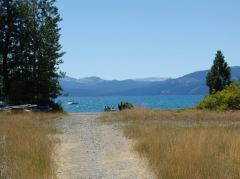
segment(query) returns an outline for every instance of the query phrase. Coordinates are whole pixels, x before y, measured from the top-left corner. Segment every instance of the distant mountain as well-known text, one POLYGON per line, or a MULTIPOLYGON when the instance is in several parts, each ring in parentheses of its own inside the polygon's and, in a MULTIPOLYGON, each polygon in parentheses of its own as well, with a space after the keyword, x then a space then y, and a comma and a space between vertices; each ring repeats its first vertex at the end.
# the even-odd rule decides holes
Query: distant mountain
POLYGON ((170 78, 155 77, 149 77, 147 78, 143 78, 133 79, 136 81, 152 82, 163 81, 170 79, 170 78))
MULTIPOLYGON (((104 80, 98 77, 90 77, 79 79, 72 78, 70 77, 66 77, 60 80, 60 83, 63 88, 65 93, 66 91, 71 96, 110 96, 123 95, 127 96, 142 95, 187 95, 202 94, 206 94, 208 90, 207 86, 205 84, 206 76, 208 71, 206 70, 204 71, 200 71, 188 74, 181 77, 175 79, 157 78, 150 78, 122 80, 123 81, 115 80, 104 80)), ((232 80, 237 80, 240 75, 240 67, 231 67, 232 75, 232 80)))

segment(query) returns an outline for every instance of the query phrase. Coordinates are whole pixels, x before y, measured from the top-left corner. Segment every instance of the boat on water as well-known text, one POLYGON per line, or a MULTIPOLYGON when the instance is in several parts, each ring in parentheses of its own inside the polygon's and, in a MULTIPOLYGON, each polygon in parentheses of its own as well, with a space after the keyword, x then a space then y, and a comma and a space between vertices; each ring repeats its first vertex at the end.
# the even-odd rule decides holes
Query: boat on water
POLYGON ((105 106, 104 109, 105 112, 115 112, 117 110, 113 107, 107 106, 105 106))
POLYGON ((72 101, 68 101, 68 105, 77 105, 78 103, 79 102, 72 101))

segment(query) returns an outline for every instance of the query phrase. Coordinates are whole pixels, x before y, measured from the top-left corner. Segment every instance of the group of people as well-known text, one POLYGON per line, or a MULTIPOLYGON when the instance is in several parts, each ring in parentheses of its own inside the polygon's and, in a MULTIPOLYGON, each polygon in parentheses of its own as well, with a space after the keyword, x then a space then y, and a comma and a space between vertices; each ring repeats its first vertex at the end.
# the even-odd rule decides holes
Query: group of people
POLYGON ((114 107, 106 106, 105 105, 104 110, 106 112, 113 111, 117 111, 116 110, 114 107))

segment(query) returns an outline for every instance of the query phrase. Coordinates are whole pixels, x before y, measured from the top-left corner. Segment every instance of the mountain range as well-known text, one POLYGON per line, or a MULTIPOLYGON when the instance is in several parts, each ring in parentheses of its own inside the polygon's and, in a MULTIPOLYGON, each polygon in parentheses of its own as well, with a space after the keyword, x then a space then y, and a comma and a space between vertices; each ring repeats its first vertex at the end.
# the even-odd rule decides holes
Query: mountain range
MULTIPOLYGON (((178 78, 158 78, 154 77, 139 79, 117 80, 105 80, 98 77, 89 77, 78 79, 66 76, 59 81, 63 89, 63 91, 71 96, 132 96, 155 95, 202 95, 207 93, 208 89, 206 85, 206 77, 208 70, 204 70, 191 73, 178 78)), ((240 66, 231 67, 232 77, 232 81, 237 80, 240 76, 240 66)))

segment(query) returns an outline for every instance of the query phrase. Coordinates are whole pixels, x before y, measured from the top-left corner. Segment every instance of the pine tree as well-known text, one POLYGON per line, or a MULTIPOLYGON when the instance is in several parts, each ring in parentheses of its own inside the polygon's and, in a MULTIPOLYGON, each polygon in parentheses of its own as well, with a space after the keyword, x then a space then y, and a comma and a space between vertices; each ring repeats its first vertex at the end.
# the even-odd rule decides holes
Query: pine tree
POLYGON ((14 56, 15 58, 14 50, 16 49, 17 41, 16 35, 17 33, 17 16, 16 12, 17 8, 16 1, 12 0, 0 0, 0 72, 2 87, 1 91, 2 91, 1 97, 5 99, 6 100, 9 96, 9 91, 11 87, 10 84, 10 80, 12 71, 11 68, 14 64, 14 56))
POLYGON ((225 86, 229 85, 231 82, 231 70, 227 63, 226 61, 225 63, 225 58, 222 53, 221 51, 217 51, 217 53, 210 71, 208 73, 206 80, 207 81, 207 85, 209 88, 209 92, 210 94, 214 94, 215 92, 223 90, 225 86))
POLYGON ((61 58, 63 54, 61 51, 61 46, 59 42, 60 34, 58 24, 61 20, 57 7, 55 5, 55 0, 0 0, 0 76, 2 80, 2 84, 3 88, 0 92, 3 91, 2 95, 12 104, 20 104, 29 103, 43 105, 53 104, 53 99, 59 95, 61 90, 58 80, 63 74, 59 69, 59 66, 62 62, 61 58))
POLYGON ((59 33, 60 29, 57 24, 61 21, 61 19, 56 6, 54 6, 55 0, 39 0, 37 10, 38 16, 38 28, 37 35, 38 37, 35 43, 36 51, 36 73, 35 80, 37 83, 36 85, 37 103, 43 105, 51 103, 51 100, 55 98, 60 94, 61 88, 59 84, 58 80, 62 75, 58 67, 62 62, 61 58, 64 54, 60 51, 62 47, 59 43, 60 34, 59 33))
POLYGON ((8 91, 8 102, 12 104, 17 104, 32 103, 31 99, 32 95, 28 91, 33 87, 26 84, 29 83, 30 71, 31 67, 29 65, 29 57, 32 52, 30 51, 31 35, 32 31, 29 25, 30 23, 31 25, 30 10, 29 5, 27 0, 21 0, 23 1, 16 0, 15 2, 17 8, 13 10, 17 17, 17 19, 15 23, 17 28, 16 27, 17 30, 15 34, 15 45, 14 49, 11 50, 11 53, 14 54, 12 61, 12 65, 10 66, 9 67, 11 71, 11 75, 9 80, 10 86, 9 90, 8 91))

